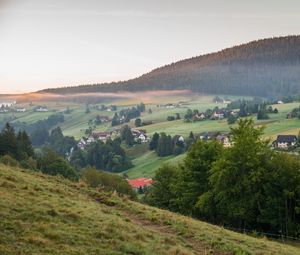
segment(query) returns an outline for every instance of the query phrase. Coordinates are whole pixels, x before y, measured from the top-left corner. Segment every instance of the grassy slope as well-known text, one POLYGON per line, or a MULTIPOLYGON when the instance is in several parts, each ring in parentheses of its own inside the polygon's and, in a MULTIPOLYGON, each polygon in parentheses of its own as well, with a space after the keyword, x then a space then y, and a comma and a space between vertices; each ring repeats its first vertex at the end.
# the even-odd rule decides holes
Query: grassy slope
POLYGON ((47 176, 27 170, 23 170, 0 165, 0 254, 6 255, 13 254, 169 254, 289 254, 293 255, 300 254, 300 250, 294 247, 273 242, 263 239, 258 239, 228 231, 221 228, 162 210, 157 209, 111 195, 87 189, 82 183, 72 183, 60 178, 47 176))
POLYGON ((130 169, 126 172, 130 179, 141 177, 152 177, 154 176, 156 171, 163 163, 166 164, 175 164, 182 160, 184 158, 185 154, 180 155, 178 156, 158 157, 154 151, 149 151, 144 154, 143 155, 132 160, 134 167, 130 169))

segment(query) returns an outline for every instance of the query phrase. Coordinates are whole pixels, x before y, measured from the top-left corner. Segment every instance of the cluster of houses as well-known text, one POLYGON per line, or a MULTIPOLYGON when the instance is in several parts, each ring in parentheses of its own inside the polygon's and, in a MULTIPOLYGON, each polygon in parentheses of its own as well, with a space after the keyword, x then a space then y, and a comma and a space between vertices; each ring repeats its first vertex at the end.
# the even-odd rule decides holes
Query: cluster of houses
MULTIPOLYGON (((105 142, 106 140, 110 138, 112 139, 120 134, 121 129, 116 129, 112 131, 108 131, 94 132, 89 137, 85 138, 86 137, 81 138, 77 145, 80 149, 84 150, 89 144, 98 140, 105 142)), ((134 129, 131 130, 131 131, 135 141, 139 141, 142 143, 148 142, 150 140, 149 139, 146 133, 146 130, 134 129)))
POLYGON ((233 116, 237 116, 238 115, 238 111, 225 109, 226 108, 221 108, 223 109, 218 109, 213 111, 199 112, 194 112, 192 119, 194 121, 211 120, 221 120, 231 115, 233 116))
POLYGON ((117 110, 117 106, 113 105, 109 106, 103 105, 99 105, 101 106, 97 106, 97 109, 101 111, 109 111, 107 112, 116 111, 117 110))
POLYGON ((171 103, 157 105, 157 107, 162 108, 171 109, 178 108, 182 106, 183 102, 179 102, 175 104, 171 103))
POLYGON ((203 140, 207 140, 214 139, 220 142, 226 148, 227 148, 232 146, 232 142, 230 140, 229 135, 220 133, 221 132, 204 132, 199 134, 199 139, 203 140))

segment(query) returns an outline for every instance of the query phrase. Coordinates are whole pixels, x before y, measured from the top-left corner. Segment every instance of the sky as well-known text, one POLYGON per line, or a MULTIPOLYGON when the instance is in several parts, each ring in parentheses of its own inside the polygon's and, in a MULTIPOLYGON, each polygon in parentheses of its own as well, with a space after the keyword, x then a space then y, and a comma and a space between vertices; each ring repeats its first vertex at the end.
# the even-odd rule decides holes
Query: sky
POLYGON ((295 35, 300 35, 300 0, 294 0, 144 0, 0 0, 0 93, 17 93, 33 91, 45 88, 97 83, 124 80, 136 77, 153 69, 179 60, 217 51, 229 47, 254 40, 276 36, 295 35))

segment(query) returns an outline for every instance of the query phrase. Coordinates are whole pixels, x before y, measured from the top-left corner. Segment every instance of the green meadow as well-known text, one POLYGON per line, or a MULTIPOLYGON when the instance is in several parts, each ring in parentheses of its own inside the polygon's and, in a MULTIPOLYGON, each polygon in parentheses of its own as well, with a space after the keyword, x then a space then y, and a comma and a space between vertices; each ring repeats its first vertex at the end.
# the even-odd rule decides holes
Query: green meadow
POLYGON ((252 255, 293 255, 300 254, 299 247, 269 240, 265 237, 257 238, 233 232, 217 226, 132 201, 125 197, 120 197, 113 193, 106 193, 100 190, 88 188, 84 182, 72 182, 62 178, 49 176, 36 172, 15 167, 10 167, 0 164, 0 254, 6 255, 23 254, 64 254, 68 255, 83 254, 101 254, 110 255, 133 254, 150 255, 154 254, 179 255, 210 254, 227 255, 232 254, 239 255, 243 254, 252 255))

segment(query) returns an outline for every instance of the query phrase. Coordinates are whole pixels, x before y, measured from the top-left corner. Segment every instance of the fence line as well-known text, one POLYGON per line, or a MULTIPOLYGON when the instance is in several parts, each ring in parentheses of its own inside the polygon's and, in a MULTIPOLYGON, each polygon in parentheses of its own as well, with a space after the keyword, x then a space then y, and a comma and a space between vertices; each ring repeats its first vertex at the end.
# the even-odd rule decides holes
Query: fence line
POLYGON ((267 236, 281 238, 284 243, 284 240, 290 240, 299 241, 300 243, 300 238, 293 237, 291 236, 286 236, 282 234, 277 234, 265 232, 260 232, 255 230, 245 229, 235 228, 222 226, 226 229, 231 230, 238 232, 247 234, 248 233, 257 233, 258 235, 262 235, 267 236))

